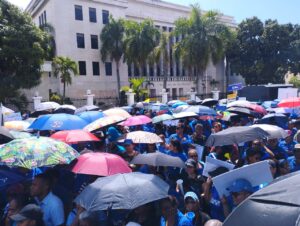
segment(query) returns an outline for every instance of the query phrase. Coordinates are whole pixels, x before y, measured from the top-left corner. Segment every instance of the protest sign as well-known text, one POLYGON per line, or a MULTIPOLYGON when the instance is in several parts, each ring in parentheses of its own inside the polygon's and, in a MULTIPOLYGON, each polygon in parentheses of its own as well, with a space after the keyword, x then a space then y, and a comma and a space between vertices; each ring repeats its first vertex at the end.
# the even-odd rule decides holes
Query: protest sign
POLYGON ((198 155, 198 159, 201 160, 202 160, 204 148, 203 146, 197 144, 193 144, 191 145, 195 146, 196 151, 198 155))
POLYGON ((228 188, 232 185, 235 180, 240 179, 245 179, 249 181, 253 187, 254 187, 258 186, 262 184, 272 182, 273 178, 268 161, 262 161, 264 162, 260 162, 242 167, 228 172, 216 177, 212 178, 213 183, 218 192, 219 196, 221 197, 224 195, 228 197, 229 193, 227 189, 228 188))
POLYGON ((21 121, 22 119, 21 113, 19 112, 15 113, 13 113, 3 114, 3 118, 4 122, 13 121, 21 121))
POLYGON ((203 172, 203 176, 209 177, 208 171, 209 172, 213 171, 219 167, 224 167, 228 169, 228 170, 232 170, 234 169, 234 165, 230 163, 216 159, 212 158, 207 156, 206 159, 203 172))
POLYGON ((276 99, 280 100, 296 97, 298 97, 298 88, 279 88, 278 91, 278 98, 276 99))

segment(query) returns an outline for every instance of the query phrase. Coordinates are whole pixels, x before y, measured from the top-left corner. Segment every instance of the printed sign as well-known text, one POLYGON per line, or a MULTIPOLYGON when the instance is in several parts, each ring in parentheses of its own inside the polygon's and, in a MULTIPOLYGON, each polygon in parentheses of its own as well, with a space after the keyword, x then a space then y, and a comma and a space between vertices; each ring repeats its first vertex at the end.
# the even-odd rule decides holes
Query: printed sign
POLYGON ((203 176, 209 177, 208 171, 209 172, 213 171, 220 167, 224 167, 228 169, 229 171, 234 169, 234 165, 230 163, 216 159, 212 158, 207 156, 206 159, 203 172, 203 176))
POLYGON ((238 84, 233 84, 229 85, 227 91, 230 92, 241 90, 243 87, 242 83, 236 83, 238 84))
POLYGON ((21 113, 19 112, 15 113, 3 114, 3 118, 4 122, 13 121, 21 121, 22 119, 21 113))

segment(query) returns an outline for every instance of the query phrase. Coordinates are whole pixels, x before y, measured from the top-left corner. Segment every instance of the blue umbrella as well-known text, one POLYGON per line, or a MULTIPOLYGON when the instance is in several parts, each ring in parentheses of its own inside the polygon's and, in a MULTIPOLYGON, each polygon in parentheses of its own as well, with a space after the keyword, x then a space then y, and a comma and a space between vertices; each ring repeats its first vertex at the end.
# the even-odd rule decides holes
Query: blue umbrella
POLYGON ((30 125, 29 129, 40 130, 53 130, 57 131, 64 130, 70 130, 83 129, 88 123, 83 119, 76 115, 64 114, 47 114, 49 115, 45 115, 41 116, 37 119, 30 125))
POLYGON ((189 105, 185 102, 180 101, 175 103, 172 105, 172 108, 176 108, 180 106, 187 105, 189 105))
POLYGON ((276 108, 278 103, 277 101, 264 101, 262 104, 262 105, 265 109, 272 108, 276 108))
POLYGON ((204 106, 198 105, 194 105, 196 106, 190 106, 182 110, 184 111, 181 112, 193 112, 201 116, 216 116, 217 114, 215 110, 211 108, 204 106))
POLYGON ((95 111, 85 111, 87 112, 83 112, 79 114, 79 117, 85 120, 86 122, 91 123, 94 121, 96 121, 96 120, 101 118, 105 116, 103 112, 95 111))
POLYGON ((276 125, 280 127, 285 129, 287 127, 288 117, 285 115, 283 114, 273 113, 271 114, 265 115, 265 116, 257 122, 260 124, 267 124, 276 125))
POLYGON ((3 187, 11 185, 19 182, 25 180, 25 178, 17 174, 7 170, 0 170, 0 188, 4 188, 3 187))

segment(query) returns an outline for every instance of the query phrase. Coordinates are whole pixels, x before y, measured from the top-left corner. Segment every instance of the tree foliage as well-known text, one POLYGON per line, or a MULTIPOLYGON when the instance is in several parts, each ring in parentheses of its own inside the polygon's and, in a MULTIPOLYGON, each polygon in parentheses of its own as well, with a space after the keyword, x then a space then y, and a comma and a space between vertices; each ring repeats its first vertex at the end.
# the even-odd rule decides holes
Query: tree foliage
POLYGON ((148 86, 151 85, 152 85, 146 78, 142 77, 140 78, 132 78, 129 80, 130 86, 126 86, 122 87, 121 91, 127 92, 131 89, 134 94, 135 92, 135 98, 137 102, 141 101, 143 97, 144 99, 149 94, 148 90, 148 86))

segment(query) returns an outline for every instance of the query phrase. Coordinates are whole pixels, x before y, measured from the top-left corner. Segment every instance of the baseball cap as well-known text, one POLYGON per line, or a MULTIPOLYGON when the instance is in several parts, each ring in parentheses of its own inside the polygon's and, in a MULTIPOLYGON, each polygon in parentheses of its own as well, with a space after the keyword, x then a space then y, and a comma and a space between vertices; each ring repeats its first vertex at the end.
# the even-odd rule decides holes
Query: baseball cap
POLYGON ((199 202, 199 199, 197 195, 193 192, 187 192, 184 196, 184 200, 186 200, 188 198, 192 198, 195 202, 199 202))
POLYGON ((123 145, 129 145, 133 144, 133 141, 130 139, 125 139, 123 145))
POLYGON ((234 181, 231 186, 227 188, 228 191, 232 193, 233 192, 240 192, 245 191, 253 193, 251 192, 253 192, 253 188, 251 184, 248 180, 244 179, 238 179, 234 181))
POLYGON ((185 163, 186 166, 192 167, 196 168, 197 166, 197 162, 196 161, 192 159, 188 159, 185 163))
POLYGON ((37 220, 37 221, 42 219, 43 218, 43 214, 41 208, 38 206, 34 204, 28 204, 17 214, 13 215, 10 217, 12 221, 18 222, 23 221, 28 219, 33 220, 37 220))

